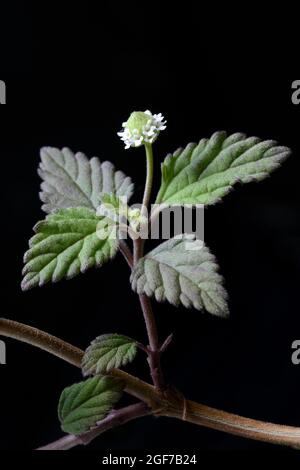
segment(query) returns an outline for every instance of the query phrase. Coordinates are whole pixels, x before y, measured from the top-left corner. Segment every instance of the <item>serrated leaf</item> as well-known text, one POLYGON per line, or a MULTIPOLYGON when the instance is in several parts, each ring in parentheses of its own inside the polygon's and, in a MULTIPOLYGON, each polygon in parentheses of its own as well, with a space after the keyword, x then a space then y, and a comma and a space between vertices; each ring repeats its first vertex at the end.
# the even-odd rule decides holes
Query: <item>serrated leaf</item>
POLYGON ((141 258, 133 270, 131 277, 132 287, 138 294, 145 294, 150 297, 154 296, 158 302, 166 300, 176 306, 181 304, 187 307, 193 307, 198 310, 206 310, 212 314, 220 316, 227 316, 228 312, 227 301, 227 294, 223 286, 223 277, 217 272, 218 268, 215 257, 210 253, 209 249, 193 236, 185 235, 181 238, 173 238, 164 242, 145 256, 141 258))
POLYGON ((188 144, 185 149, 179 149, 173 154, 168 155, 162 165, 162 181, 160 190, 157 197, 156 203, 175 204, 214 204, 229 192, 236 183, 245 183, 262 180, 279 167, 290 154, 290 148, 278 146, 276 142, 271 140, 263 141, 255 137, 247 138, 243 133, 237 133, 229 136, 224 132, 217 132, 209 139, 201 139, 198 144, 188 144))
POLYGON ((103 419, 112 408, 120 399, 125 385, 118 379, 111 377, 107 377, 95 376, 84 381, 73 385, 63 390, 59 401, 58 410, 58 414, 62 429, 69 434, 81 434, 87 431, 99 421, 103 419))
POLYGON ((137 351, 137 346, 135 341, 125 336, 116 334, 105 334, 96 338, 87 349, 84 355, 82 363, 82 370, 84 375, 90 375, 109 372, 111 369, 118 368, 125 365, 133 360, 137 351))
POLYGON ((22 284, 22 289, 27 290, 36 286, 41 286, 50 281, 56 282, 64 278, 69 279, 92 267, 99 267, 105 262, 114 256, 117 250, 118 242, 114 232, 114 225, 106 218, 97 217, 95 211, 85 208, 71 208, 60 210, 47 216, 45 220, 37 224, 34 228, 35 234, 29 242, 30 249, 25 254, 24 258, 25 266, 23 270, 24 278, 22 284))
POLYGON ((133 191, 133 184, 130 178, 125 176, 123 172, 115 170, 114 165, 107 161, 101 163, 97 156, 89 160, 84 154, 79 152, 75 154, 68 148, 59 149, 50 147, 45 147, 41 149, 41 161, 38 173, 43 180, 41 187, 40 198, 44 204, 42 208, 45 212, 50 213, 54 210, 62 208, 77 207, 86 207, 91 209, 95 209, 99 206, 102 192, 114 194, 118 196, 126 196, 129 200, 133 191))

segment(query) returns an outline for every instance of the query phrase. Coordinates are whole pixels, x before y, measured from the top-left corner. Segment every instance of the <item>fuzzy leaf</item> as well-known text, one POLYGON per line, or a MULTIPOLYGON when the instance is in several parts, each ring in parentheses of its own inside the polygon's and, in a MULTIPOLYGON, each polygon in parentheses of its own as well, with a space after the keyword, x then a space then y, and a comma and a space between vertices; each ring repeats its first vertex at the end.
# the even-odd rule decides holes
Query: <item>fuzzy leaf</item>
POLYGON ((111 377, 107 377, 95 376, 84 381, 73 385, 63 390, 59 401, 58 410, 58 414, 62 429, 66 432, 72 434, 81 434, 87 431, 99 421, 103 419, 112 408, 120 399, 125 385, 118 379, 111 377))
POLYGON ((106 334, 96 338, 87 349, 84 355, 82 363, 82 368, 84 376, 109 372, 111 369, 118 368, 125 365, 133 360, 136 354, 137 350, 136 342, 128 337, 116 334, 106 334))
POLYGON ((95 209, 99 206, 102 192, 107 193, 112 193, 118 196, 125 196, 129 199, 133 191, 133 184, 130 178, 125 176, 122 171, 116 171, 112 163, 106 161, 101 163, 99 159, 95 157, 89 160, 84 154, 79 152, 75 154, 68 148, 59 149, 50 147, 45 147, 41 149, 41 163, 38 171, 40 176, 43 180, 41 187, 40 197, 43 203, 42 209, 48 213, 60 208, 79 207, 86 207, 91 209, 95 209))
POLYGON ((175 204, 214 204, 229 192, 237 182, 244 183, 262 180, 279 167, 290 154, 290 148, 278 146, 274 140, 262 141, 258 138, 254 137, 247 138, 245 134, 237 133, 229 136, 224 132, 217 132, 209 139, 201 139, 198 144, 188 144, 185 149, 179 149, 173 154, 167 156, 162 165, 162 181, 160 190, 157 197, 156 203, 175 204))
POLYGON ((226 301, 227 293, 222 285, 223 279, 221 275, 217 273, 218 267, 215 258, 205 246, 193 236, 184 235, 181 239, 175 238, 166 241, 140 259, 133 271, 131 276, 132 288, 139 294, 145 294, 150 297, 155 296, 156 300, 160 302, 166 300, 177 307, 180 303, 186 307, 193 307, 198 310, 206 310, 212 314, 220 316, 227 316, 228 310, 226 301))
POLYGON ((97 217, 95 211, 85 208, 71 208, 60 210, 47 216, 45 220, 38 223, 34 228, 35 234, 29 242, 30 249, 25 254, 24 258, 25 266, 23 270, 24 278, 22 284, 22 289, 27 290, 36 286, 41 286, 50 281, 56 282, 64 278, 69 279, 92 267, 99 267, 105 262, 114 256, 117 250, 118 242, 113 231, 114 227, 108 219, 97 217))

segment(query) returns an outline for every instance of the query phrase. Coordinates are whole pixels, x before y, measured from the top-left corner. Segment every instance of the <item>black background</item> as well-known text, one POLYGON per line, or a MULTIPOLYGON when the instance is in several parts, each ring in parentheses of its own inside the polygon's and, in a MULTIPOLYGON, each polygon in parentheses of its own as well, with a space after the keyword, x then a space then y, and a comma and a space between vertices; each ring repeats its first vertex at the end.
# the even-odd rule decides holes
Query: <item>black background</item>
MULTIPOLYGON (((1 315, 41 328, 83 348, 100 333, 119 332, 146 342, 144 327, 137 299, 130 289, 128 268, 120 255, 111 263, 72 280, 22 293, 20 288, 22 261, 34 224, 43 217, 38 196, 40 182, 36 173, 41 145, 63 146, 111 161, 135 180, 136 192, 132 203, 141 201, 144 177, 144 157, 142 149, 125 151, 116 133, 131 111, 148 109, 165 114, 169 124, 155 146, 156 175, 154 193, 159 189, 159 164, 168 152, 221 129, 274 139, 293 149, 293 156, 270 178, 260 183, 237 188, 220 203, 205 212, 205 241, 217 256, 230 298, 231 318, 225 321, 194 311, 155 303, 155 312, 162 340, 173 331, 176 340, 162 359, 167 379, 191 399, 249 417, 300 426, 299 396, 300 368, 291 363, 291 343, 300 337, 299 296, 299 273, 300 269, 299 128, 300 107, 291 103, 291 82, 297 78, 298 53, 292 12, 286 18, 281 11, 263 16, 261 10, 247 10, 224 14, 216 4, 209 13, 195 3, 177 6, 164 13, 157 2, 141 6, 134 3, 101 2, 101 9, 91 2, 68 8, 54 3, 40 7, 32 3, 12 2, 13 8, 2 16, 6 28, 2 29, 0 78, 7 81, 7 105, 1 107, 1 247, 1 315)), ((81 378, 79 371, 47 354, 7 339, 7 366, 0 366, 1 449, 31 449, 61 436, 56 413, 57 402, 62 389, 81 378)), ((90 445, 88 449, 274 449, 269 445, 241 439, 177 421, 146 418, 109 432, 90 445)), ((149 370, 141 353, 129 370, 147 379, 149 370)))

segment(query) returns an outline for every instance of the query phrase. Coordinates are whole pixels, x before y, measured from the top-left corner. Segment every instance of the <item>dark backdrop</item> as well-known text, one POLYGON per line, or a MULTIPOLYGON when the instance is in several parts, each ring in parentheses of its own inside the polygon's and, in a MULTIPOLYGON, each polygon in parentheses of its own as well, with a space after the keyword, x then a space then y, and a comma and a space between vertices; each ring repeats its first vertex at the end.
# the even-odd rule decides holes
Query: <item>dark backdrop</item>
MULTIPOLYGON (((291 364, 291 343, 300 337, 300 319, 298 306, 300 261, 299 134, 300 107, 291 104, 291 82, 297 78, 296 62, 297 52, 292 17, 262 18, 261 12, 246 9, 237 16, 224 15, 217 6, 209 13, 193 5, 174 7, 164 14, 157 3, 142 7, 131 3, 103 2, 100 10, 93 2, 63 10, 61 6, 43 4, 41 8, 20 1, 13 6, 3 21, 7 27, 2 33, 1 79, 7 79, 8 104, 1 107, 1 248, 1 315, 39 327, 83 348, 97 335, 109 332, 119 332, 145 341, 145 331, 137 299, 130 289, 127 266, 120 256, 99 270, 93 270, 72 280, 22 293, 20 289, 22 259, 35 222, 43 218, 38 195, 40 181, 36 173, 41 145, 66 146, 111 161, 135 180, 136 190, 133 203, 141 200, 144 177, 144 157, 142 149, 125 151, 116 133, 131 111, 148 109, 163 113, 168 120, 168 127, 155 146, 156 176, 154 192, 160 185, 159 165, 168 151, 222 129, 277 140, 293 149, 294 154, 275 175, 261 183, 238 187, 219 204, 208 209, 205 215, 205 240, 217 256, 230 298, 231 317, 227 322, 196 311, 159 304, 154 305, 161 338, 173 332, 176 340, 162 359, 167 378, 189 398, 245 416, 292 425, 300 425, 299 393, 300 368, 291 364)), ((62 388, 80 379, 80 372, 47 354, 12 340, 7 340, 7 366, 0 366, 0 392, 1 414, 0 445, 1 449, 30 449, 61 436, 56 413, 57 402, 62 388)), ((146 418, 107 433, 90 445, 89 449, 152 449, 156 448, 217 449, 257 449, 273 447, 171 420, 146 418)), ((128 369, 147 377, 147 367, 141 355, 128 369)))

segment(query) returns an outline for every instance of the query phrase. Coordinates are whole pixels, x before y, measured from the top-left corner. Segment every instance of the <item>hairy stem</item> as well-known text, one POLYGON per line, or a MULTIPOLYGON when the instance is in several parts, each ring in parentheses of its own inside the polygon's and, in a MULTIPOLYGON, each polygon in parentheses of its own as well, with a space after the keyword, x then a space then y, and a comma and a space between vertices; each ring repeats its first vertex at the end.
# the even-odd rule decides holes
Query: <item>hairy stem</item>
MULTIPOLYGON (((164 380, 161 368, 160 357, 160 347, 156 323, 152 308, 150 299, 145 295, 141 294, 139 298, 144 318, 149 342, 148 355, 148 361, 153 382, 155 386, 158 390, 163 390, 165 386, 164 380)), ((142 206, 142 215, 147 215, 147 211, 150 201, 153 179, 153 152, 151 144, 145 144, 146 158, 146 180, 142 206)), ((133 241, 134 251, 134 266, 144 254, 144 241, 141 237, 133 241)))
MULTIPOLYGON (((154 387, 147 383, 120 370, 116 369, 111 374, 120 378, 126 383, 126 391, 148 405, 156 416, 163 416, 175 418, 242 437, 270 443, 296 447, 300 446, 300 428, 296 427, 274 424, 247 418, 206 406, 186 399, 181 394, 170 389, 164 392, 160 392, 154 387)), ((15 338, 38 347, 55 355, 80 368, 83 351, 61 340, 35 328, 2 318, 0 322, 0 335, 15 338)), ((66 446, 73 440, 68 435, 64 441, 66 446)))
MULTIPOLYGON (((6 319, 0 317, 0 335, 13 338, 37 347, 54 355, 79 368, 81 368, 81 363, 84 353, 82 350, 62 340, 43 331, 21 323, 6 319)), ((154 387, 139 379, 118 369, 111 371, 111 374, 123 380, 126 384, 126 392, 143 401, 152 405, 151 395, 154 387), (148 396, 149 400, 144 400, 148 396)))
POLYGON ((226 412, 197 403, 193 401, 186 400, 184 405, 185 411, 177 409, 162 412, 162 415, 175 418, 182 419, 184 414, 184 420, 195 424, 241 437, 268 443, 288 446, 292 447, 296 447, 300 446, 300 428, 291 426, 281 425, 266 422, 252 419, 226 412))
POLYGON ((38 448, 37 450, 68 450, 79 445, 86 445, 103 433, 113 428, 124 424, 137 418, 145 416, 151 413, 151 410, 143 403, 138 403, 118 410, 114 410, 93 429, 82 435, 67 435, 60 439, 47 445, 38 448))
POLYGON ((80 349, 58 338, 36 328, 14 321, 2 318, 0 318, 0 335, 13 338, 40 348, 58 357, 75 366, 80 367, 83 351, 80 349))

